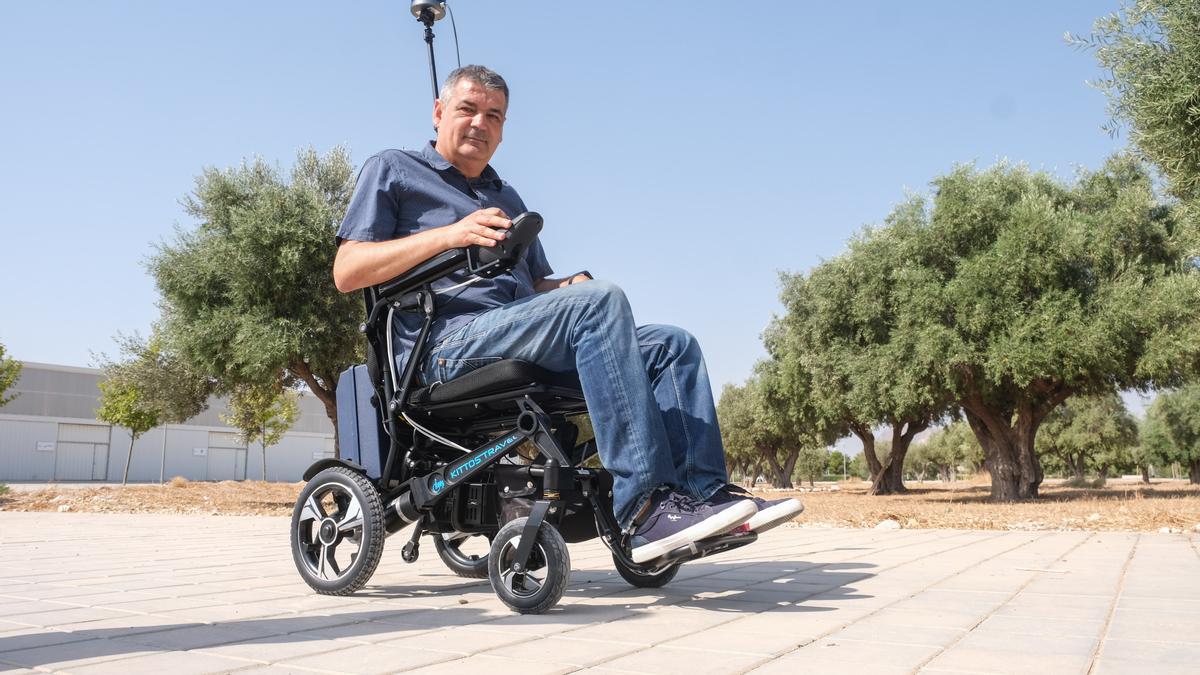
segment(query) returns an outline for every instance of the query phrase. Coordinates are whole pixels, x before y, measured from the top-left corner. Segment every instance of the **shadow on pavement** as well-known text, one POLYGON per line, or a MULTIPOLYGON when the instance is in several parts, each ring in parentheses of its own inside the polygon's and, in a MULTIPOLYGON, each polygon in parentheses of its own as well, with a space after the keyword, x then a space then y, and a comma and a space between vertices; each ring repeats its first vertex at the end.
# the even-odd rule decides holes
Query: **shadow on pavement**
MULTIPOLYGON (((497 614, 496 610, 456 605, 442 608, 409 606, 375 611, 328 612, 207 623, 188 622, 143 626, 145 615, 130 615, 130 626, 65 631, 45 628, 41 634, 0 638, 0 661, 28 667, 150 651, 190 650, 240 642, 288 643, 333 639, 325 631, 336 628, 336 637, 351 640, 410 628, 416 632, 495 621, 499 630, 504 625, 549 623, 581 626, 655 615, 648 610, 674 605, 702 611, 751 614, 768 611, 774 613, 829 612, 838 608, 821 605, 822 601, 841 601, 868 598, 850 585, 874 576, 868 563, 810 563, 799 561, 773 561, 752 563, 691 562, 685 565, 678 580, 659 589, 635 588, 599 570, 577 570, 564 598, 565 603, 540 616, 497 614), (607 598, 605 604, 588 604, 587 598, 607 598), (63 647, 70 644, 69 656, 64 656, 63 647)), ((458 598, 464 590, 491 592, 486 580, 428 589, 409 587, 368 587, 354 596, 382 600, 458 598)), ((20 615, 5 618, 19 623, 20 615)))

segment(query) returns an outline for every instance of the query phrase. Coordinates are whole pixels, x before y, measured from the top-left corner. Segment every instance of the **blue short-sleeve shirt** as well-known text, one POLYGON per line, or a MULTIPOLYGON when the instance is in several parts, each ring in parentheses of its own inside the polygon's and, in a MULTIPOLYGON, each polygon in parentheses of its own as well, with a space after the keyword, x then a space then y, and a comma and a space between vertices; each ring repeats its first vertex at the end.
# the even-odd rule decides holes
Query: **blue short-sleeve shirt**
MULTIPOLYGON (((516 190, 501 179, 489 164, 478 178, 468 179, 439 154, 430 141, 420 151, 386 150, 367 159, 359 174, 355 190, 337 235, 338 240, 387 241, 425 230, 451 224, 480 209, 498 206, 510 219, 527 210, 516 190)), ((464 271, 455 272, 434 283, 434 291, 444 291, 438 295, 438 317, 431 329, 430 344, 435 344, 466 324, 477 314, 534 294, 534 282, 549 276, 552 271, 539 240, 535 240, 521 260, 510 272, 491 279, 479 279, 468 285, 449 289, 474 278, 464 271)), ((419 333, 420 318, 406 313, 399 319, 394 336, 398 364, 401 368, 419 333)))

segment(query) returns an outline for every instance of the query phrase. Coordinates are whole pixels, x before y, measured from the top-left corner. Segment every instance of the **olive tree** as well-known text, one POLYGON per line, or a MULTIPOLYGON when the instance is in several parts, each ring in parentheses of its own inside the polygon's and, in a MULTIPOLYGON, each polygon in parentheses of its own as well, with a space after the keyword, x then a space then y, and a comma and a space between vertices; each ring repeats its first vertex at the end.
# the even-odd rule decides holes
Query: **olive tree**
POLYGON ((833 436, 847 430, 861 440, 872 483, 870 494, 904 493, 903 475, 904 459, 915 436, 948 414, 952 401, 942 379, 936 348, 922 333, 905 330, 912 313, 920 314, 930 280, 898 255, 918 213, 900 208, 889 217, 886 228, 868 229, 852 241, 847 252, 814 268, 809 274, 784 274, 782 298, 787 312, 778 322, 775 350, 788 378, 806 388, 814 410, 812 418, 833 436), (881 458, 875 447, 875 426, 891 427, 891 443, 885 458, 881 458))
POLYGON ((183 202, 186 212, 198 221, 192 229, 179 229, 174 240, 160 245, 148 264, 163 299, 163 334, 172 351, 217 382, 219 392, 229 393, 241 386, 267 386, 283 376, 286 387, 302 383, 322 402, 336 432, 336 382, 339 372, 361 359, 362 342, 357 330, 363 311, 358 296, 338 293, 331 277, 335 234, 353 189, 354 173, 346 152, 337 147, 322 157, 311 149, 300 152, 288 180, 260 158, 229 170, 205 169, 196 181, 196 189, 183 202))
POLYGON ((1036 442, 1039 452, 1055 456, 1070 474, 1074 484, 1082 485, 1089 467, 1098 474, 1097 486, 1103 486, 1110 470, 1123 468, 1135 464, 1132 452, 1138 441, 1137 423, 1114 391, 1099 395, 1070 398, 1047 416, 1036 442))
POLYGON ((1187 202, 1200 198, 1200 129, 1198 109, 1200 105, 1200 5, 1193 0, 1138 0, 1125 3, 1121 10, 1098 19, 1090 36, 1068 36, 1075 44, 1094 50, 1100 64, 1110 75, 1094 83, 1108 95, 1113 118, 1109 128, 1114 132, 1120 124, 1128 125, 1131 141, 1140 154, 1163 171, 1174 194, 1187 202))
POLYGON ((1190 483, 1200 485, 1200 383, 1190 383, 1176 390, 1161 393, 1151 405, 1147 413, 1147 424, 1149 428, 1142 439, 1157 446, 1157 452, 1170 461, 1178 462, 1187 467, 1190 483))

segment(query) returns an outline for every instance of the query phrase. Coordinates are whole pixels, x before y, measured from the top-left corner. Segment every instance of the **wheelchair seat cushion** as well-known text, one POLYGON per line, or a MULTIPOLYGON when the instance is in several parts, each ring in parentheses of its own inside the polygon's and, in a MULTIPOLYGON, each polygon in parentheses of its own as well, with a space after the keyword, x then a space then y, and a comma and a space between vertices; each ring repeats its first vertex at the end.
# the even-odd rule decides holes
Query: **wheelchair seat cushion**
POLYGON ((539 385, 575 390, 581 390, 576 373, 554 373, 524 360, 508 359, 488 364, 452 380, 416 390, 411 394, 410 401, 413 405, 446 403, 481 397, 508 391, 539 385))

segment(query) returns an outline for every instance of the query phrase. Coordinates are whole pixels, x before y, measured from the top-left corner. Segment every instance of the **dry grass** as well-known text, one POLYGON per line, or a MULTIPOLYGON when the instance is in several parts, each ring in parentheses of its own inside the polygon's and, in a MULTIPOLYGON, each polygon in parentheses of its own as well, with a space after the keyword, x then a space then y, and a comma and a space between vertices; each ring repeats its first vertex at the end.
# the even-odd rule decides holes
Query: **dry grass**
MULTIPOLYGON (((999 504, 990 502, 990 486, 986 478, 948 484, 936 483, 909 483, 909 494, 893 496, 868 496, 865 482, 843 482, 796 494, 807 507, 799 520, 800 526, 853 527, 873 527, 885 520, 895 520, 904 528, 1015 530, 1084 530, 1157 531, 1163 528, 1192 532, 1200 523, 1200 487, 1176 480, 1156 480, 1150 485, 1131 480, 1111 480, 1103 489, 1066 487, 1053 480, 1042 486, 1040 499, 1032 502, 999 504)), ((762 496, 769 497, 788 492, 768 490, 762 496)))
POLYGON ((192 482, 177 476, 164 485, 139 485, 92 487, 56 487, 52 485, 37 491, 12 491, 0 498, 0 509, 11 511, 49 511, 204 514, 221 515, 290 515, 302 483, 272 483, 257 481, 192 482))
MULTIPOLYGON (((760 495, 771 498, 794 493, 807 505, 797 524, 804 527, 843 527, 870 528, 887 519, 896 520, 901 527, 1006 530, 1095 530, 1156 531, 1165 527, 1190 532, 1200 523, 1200 486, 1189 486, 1186 481, 1158 480, 1148 486, 1135 481, 1111 481, 1105 489, 1063 487, 1055 482, 1042 486, 1043 498, 1031 503, 995 504, 989 501, 989 485, 985 477, 951 484, 910 482, 908 495, 876 497, 865 495, 867 483, 857 481, 818 485, 814 491, 756 490, 760 495)), ((11 491, 0 496, 0 509, 12 511, 175 513, 226 515, 290 515, 302 483, 227 482, 192 482, 178 477, 163 485, 141 485, 94 487, 54 487, 31 492, 11 491)))

